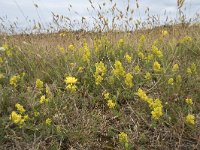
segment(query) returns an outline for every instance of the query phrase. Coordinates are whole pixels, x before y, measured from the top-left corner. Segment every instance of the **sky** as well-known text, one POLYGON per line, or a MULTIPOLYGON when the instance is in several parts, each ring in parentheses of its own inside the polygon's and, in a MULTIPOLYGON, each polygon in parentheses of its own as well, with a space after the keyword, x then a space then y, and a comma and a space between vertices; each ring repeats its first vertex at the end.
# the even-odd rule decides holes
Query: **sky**
MULTIPOLYGON (((52 22, 52 12, 56 14, 61 14, 70 18, 77 19, 82 17, 89 18, 93 13, 92 9, 88 0, 0 0, 0 16, 7 24, 17 21, 20 26, 23 27, 29 26, 31 21, 34 22, 33 20, 41 22, 45 24, 52 22), (69 12, 68 9, 72 5, 72 11, 69 12), (36 3, 38 7, 34 7, 36 3), (90 13, 86 10, 89 9, 90 13), (78 14, 74 13, 75 10, 78 14)), ((161 18, 161 20, 168 16, 172 19, 177 17, 177 9, 176 0, 139 0, 139 9, 136 9, 136 0, 130 0, 130 5, 135 11, 135 18, 145 19, 146 15, 144 13, 148 6, 151 15, 159 15, 161 18), (165 11, 166 15, 164 15, 165 11)), ((185 0, 184 8, 186 8, 185 14, 186 12, 187 17, 191 17, 195 16, 195 13, 200 12, 200 0, 185 0)), ((97 8, 97 3, 103 4, 104 1, 108 4, 104 8, 109 8, 116 2, 118 9, 125 10, 127 6, 127 0, 112 0, 113 4, 107 2, 110 0, 91 0, 97 8)), ((0 20, 0 24, 1 22, 3 20, 0 20)))

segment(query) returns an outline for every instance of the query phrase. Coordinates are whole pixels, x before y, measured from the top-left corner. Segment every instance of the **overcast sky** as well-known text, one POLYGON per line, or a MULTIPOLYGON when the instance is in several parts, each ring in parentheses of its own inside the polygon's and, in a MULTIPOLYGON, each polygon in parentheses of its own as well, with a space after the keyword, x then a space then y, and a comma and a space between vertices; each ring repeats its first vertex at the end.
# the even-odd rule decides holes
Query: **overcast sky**
MULTIPOLYGON (((29 23, 26 20, 26 19, 42 21, 44 23, 51 22, 52 20, 52 15, 51 11, 57 14, 61 14, 72 18, 76 18, 80 16, 68 11, 68 9, 71 3, 73 10, 78 12, 81 16, 87 17, 91 15, 92 14, 88 14, 87 9, 88 8, 91 10, 90 4, 88 0, 0 0, 0 17, 7 18, 6 20, 12 22, 17 20, 22 24, 25 26, 29 23), (35 7, 34 4, 38 4, 38 8, 35 7)), ((153 14, 158 14, 162 18, 164 15, 165 10, 167 15, 167 16, 172 17, 170 18, 176 17, 177 11, 176 0, 139 0, 140 9, 137 11, 136 9, 136 17, 145 18, 144 12, 148 6, 150 9, 150 13, 153 14)), ((200 0, 185 0, 186 2, 184 6, 184 7, 188 8, 186 10, 186 14, 189 18, 190 17, 194 16, 196 12, 199 12, 200 8, 200 0)), ((121 9, 121 10, 125 10, 127 5, 127 0, 113 0, 113 5, 116 1, 117 7, 121 9)), ((136 6, 136 1, 134 0, 130 0, 131 6, 135 8, 136 6)), ((101 3, 101 4, 107 0, 91 0, 95 3, 101 3)), ((106 6, 110 8, 112 4, 107 1, 107 5, 110 4, 110 6, 106 6)))

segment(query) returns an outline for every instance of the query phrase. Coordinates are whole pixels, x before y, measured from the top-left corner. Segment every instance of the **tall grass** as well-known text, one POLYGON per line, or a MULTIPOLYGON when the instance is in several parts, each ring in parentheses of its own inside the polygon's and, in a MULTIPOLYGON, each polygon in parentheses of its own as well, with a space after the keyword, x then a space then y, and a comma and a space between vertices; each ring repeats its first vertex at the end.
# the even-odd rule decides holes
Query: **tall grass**
MULTIPOLYGON (((67 16, 53 14, 54 24, 44 32, 42 23, 35 24, 33 30, 16 35, 17 25, 9 28, 2 22, 1 27, 5 32, 0 35, 0 85, 0 149, 53 149, 135 149, 200 149, 200 128, 200 95, 199 58, 200 54, 199 43, 200 28, 197 22, 188 22, 183 11, 184 1, 177 1, 177 7, 179 19, 162 25, 158 18, 149 15, 149 10, 146 11, 147 20, 142 22, 133 18, 135 10, 131 9, 131 1, 128 1, 126 10, 121 10, 114 1, 110 0, 99 4, 89 0, 92 9, 91 20, 87 20, 84 16, 75 21, 67 16)), ((138 12, 140 5, 136 0, 136 7, 138 12)), ((40 7, 35 4, 36 10, 40 7)), ((72 11, 72 5, 69 10, 72 11)))

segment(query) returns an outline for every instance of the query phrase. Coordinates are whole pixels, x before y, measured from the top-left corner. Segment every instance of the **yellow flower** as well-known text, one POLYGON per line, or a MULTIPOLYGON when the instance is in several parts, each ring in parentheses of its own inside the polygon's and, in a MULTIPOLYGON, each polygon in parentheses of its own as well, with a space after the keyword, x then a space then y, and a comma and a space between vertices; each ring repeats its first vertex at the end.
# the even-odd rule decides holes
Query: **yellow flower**
POLYGON ((178 64, 174 64, 172 70, 173 72, 177 72, 179 68, 178 64))
POLYGON ((90 57, 91 55, 90 50, 86 41, 86 39, 83 44, 83 50, 82 48, 83 52, 83 61, 85 62, 89 62, 90 61, 90 57))
POLYGON ((192 72, 195 73, 196 73, 196 64, 194 63, 192 63, 191 68, 192 72))
POLYGON ((68 46, 68 48, 69 50, 74 51, 75 50, 75 46, 71 44, 68 46))
POLYGON ((160 72, 161 70, 161 66, 156 60, 153 65, 153 70, 156 72, 160 72))
POLYGON ((133 87, 133 81, 132 83, 133 77, 131 73, 127 73, 125 76, 125 82, 126 86, 130 88, 133 87))
POLYGON ((72 84, 68 84, 66 87, 66 89, 70 91, 71 92, 75 92, 77 88, 77 86, 72 84))
POLYGON ((156 120, 157 120, 163 115, 162 108, 163 107, 155 107, 151 113, 152 114, 152 118, 156 120))
POLYGON ((108 100, 107 102, 107 106, 111 109, 113 109, 116 105, 115 101, 114 103, 113 100, 108 100))
POLYGON ((105 100, 108 100, 109 98, 110 93, 106 92, 104 92, 103 95, 105 100))
POLYGON ((145 57, 143 53, 144 52, 139 51, 138 53, 138 57, 143 60, 145 59, 145 57))
POLYGON ((118 77, 122 76, 122 78, 125 74, 125 73, 122 63, 119 61, 115 61, 114 67, 115 65, 114 71, 113 69, 112 74, 118 77))
POLYGON ((182 78, 181 75, 177 75, 176 77, 176 81, 177 83, 181 83, 182 82, 182 78))
POLYGON ((193 39, 189 36, 187 36, 183 37, 180 41, 180 43, 184 44, 185 43, 191 42, 192 40, 193 39))
POLYGON ((23 106, 18 103, 14 106, 17 108, 17 109, 21 114, 25 112, 25 110, 23 106))
POLYGON ((140 73, 141 69, 139 65, 135 66, 134 70, 135 70, 136 73, 140 73))
POLYGON ((47 126, 50 126, 52 124, 52 120, 49 118, 47 118, 45 122, 47 126))
POLYGON ((20 78, 20 76, 19 75, 15 75, 11 77, 10 80, 10 85, 14 85, 12 86, 17 87, 17 83, 19 82, 20 78))
POLYGON ((154 55, 152 54, 147 55, 147 59, 146 57, 147 62, 151 61, 154 57, 154 55))
POLYGON ((61 53, 65 53, 65 48, 64 47, 60 47, 59 45, 58 49, 59 49, 61 53))
POLYGON ((30 119, 28 115, 26 115, 22 118, 24 118, 24 121, 26 121, 30 119))
POLYGON ((105 74, 107 70, 103 62, 100 61, 100 63, 97 63, 95 64, 96 68, 95 74, 93 75, 95 79, 96 85, 98 85, 103 81, 103 77, 105 74))
POLYGON ((23 117, 19 114, 18 114, 14 111, 13 110, 10 116, 10 120, 16 124, 20 123, 22 118, 23 117))
POLYGON ((145 101, 149 100, 148 99, 148 97, 144 91, 140 88, 139 88, 136 94, 139 98, 145 101))
POLYGON ((79 73, 83 72, 83 67, 79 67, 78 70, 78 72, 81 72, 79 73))
POLYGON ((144 77, 146 80, 150 80, 151 78, 151 74, 148 72, 147 71, 144 77))
POLYGON ((195 124, 195 116, 191 114, 188 114, 186 117, 186 123, 193 125, 195 124))
POLYGON ((188 98, 184 101, 189 105, 193 105, 193 103, 192 98, 188 98))
POLYGON ((50 94, 50 90, 49 86, 46 85, 46 86, 45 90, 46 94, 50 94))
POLYGON ((132 59, 133 58, 129 55, 127 54, 124 56, 126 61, 129 63, 131 63, 132 59))
POLYGON ((3 63, 3 59, 4 58, 0 57, 0 63, 3 63))
POLYGON ((162 101, 161 100, 157 98, 158 99, 153 100, 155 101, 150 100, 149 103, 149 107, 152 109, 159 107, 163 108, 162 101))
POLYGON ((49 99, 44 96, 46 95, 44 95, 42 96, 41 96, 40 100, 40 104, 42 104, 46 102, 47 104, 49 100, 47 100, 49 99))
POLYGON ((96 71, 98 74, 103 76, 103 74, 104 76, 107 70, 103 62, 101 60, 99 63, 95 63, 96 71))
POLYGON ((193 74, 192 73, 192 70, 189 66, 187 69, 188 76, 189 75, 193 74))
POLYGON ((160 58, 164 57, 163 56, 163 55, 162 51, 157 48, 157 46, 153 45, 152 47, 152 51, 154 55, 159 57, 160 58))
POLYGON ((168 35, 168 31, 166 30, 162 30, 161 32, 163 37, 167 35, 168 35))
POLYGON ((37 79, 36 82, 35 86, 37 87, 35 88, 41 89, 45 86, 44 85, 43 81, 42 81, 39 79, 37 79))
POLYGON ((65 78, 65 83, 68 84, 74 84, 78 81, 77 80, 75 77, 69 76, 65 78))
POLYGON ((58 34, 62 37, 67 36, 65 35, 67 34, 63 33, 58 34))
POLYGON ((139 43, 138 48, 140 49, 146 40, 145 35, 141 35, 140 40, 139 38, 139 43))
POLYGON ((124 44, 124 39, 120 39, 118 42, 118 47, 122 47, 124 44))
POLYGON ((36 111, 34 111, 34 116, 37 117, 41 114, 40 113, 36 111))
POLYGON ((3 73, 0 73, 0 79, 3 79, 4 77, 3 73))
POLYGON ((126 133, 124 132, 120 132, 119 136, 118 134, 119 138, 119 141, 122 143, 128 143, 128 137, 126 133))
POLYGON ((170 85, 174 85, 174 79, 173 78, 169 78, 168 83, 170 85))

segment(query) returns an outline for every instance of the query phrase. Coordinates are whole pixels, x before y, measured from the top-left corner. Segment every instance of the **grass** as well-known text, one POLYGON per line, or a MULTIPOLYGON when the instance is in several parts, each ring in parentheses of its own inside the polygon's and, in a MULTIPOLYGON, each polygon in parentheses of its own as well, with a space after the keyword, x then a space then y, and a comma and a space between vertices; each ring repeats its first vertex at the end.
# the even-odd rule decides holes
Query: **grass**
POLYGON ((200 53, 200 29, 198 25, 189 25, 183 24, 181 25, 165 26, 155 27, 151 29, 143 29, 132 32, 111 30, 107 32, 63 31, 59 33, 37 34, 0 35, 0 45, 1 43, 0 60, 0 149, 35 149, 47 150, 82 149, 193 149, 200 149, 200 88, 200 63, 199 59, 200 53))

